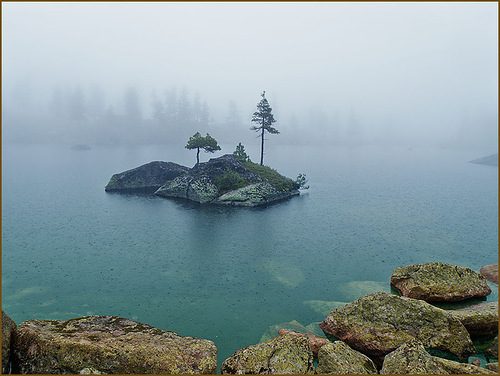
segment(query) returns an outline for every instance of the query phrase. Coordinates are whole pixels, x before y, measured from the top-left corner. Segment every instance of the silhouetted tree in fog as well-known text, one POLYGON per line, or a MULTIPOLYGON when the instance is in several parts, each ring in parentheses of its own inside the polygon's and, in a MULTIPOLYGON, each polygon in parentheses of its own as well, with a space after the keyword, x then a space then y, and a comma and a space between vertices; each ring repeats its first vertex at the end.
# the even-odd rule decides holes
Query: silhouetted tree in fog
POLYGON ((276 122, 272 113, 272 109, 269 104, 269 103, 265 97, 265 90, 261 95, 262 99, 257 105, 257 111, 254 113, 251 121, 256 123, 257 125, 252 126, 250 129, 260 133, 261 141, 261 152, 260 165, 263 165, 264 143, 265 132, 272 134, 279 134, 279 132, 276 128, 272 127, 272 123, 276 122))

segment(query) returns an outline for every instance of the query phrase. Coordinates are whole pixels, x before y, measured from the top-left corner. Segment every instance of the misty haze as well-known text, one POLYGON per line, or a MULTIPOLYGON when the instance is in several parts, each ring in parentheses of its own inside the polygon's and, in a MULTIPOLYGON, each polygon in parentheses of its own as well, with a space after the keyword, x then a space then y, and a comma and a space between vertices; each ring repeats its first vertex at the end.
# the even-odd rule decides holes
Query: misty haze
POLYGON ((498 3, 2 3, 2 306, 3 340, 2 373, 326 373, 417 373, 462 373, 498 371, 498 226, 498 3), (410 357, 429 360, 412 366, 410 357))

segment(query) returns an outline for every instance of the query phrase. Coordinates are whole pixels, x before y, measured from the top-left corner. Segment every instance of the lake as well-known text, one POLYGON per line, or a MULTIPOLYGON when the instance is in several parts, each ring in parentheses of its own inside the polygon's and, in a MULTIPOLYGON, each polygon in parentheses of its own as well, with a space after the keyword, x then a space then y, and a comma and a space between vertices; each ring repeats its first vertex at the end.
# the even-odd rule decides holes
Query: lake
MULTIPOLYGON (((192 166, 196 154, 179 147, 94 147, 90 150, 73 150, 68 146, 38 146, 4 145, 2 178, 2 289, 3 309, 18 323, 30 319, 63 319, 92 314, 123 316, 184 335, 211 339, 217 344, 220 362, 239 348, 258 342, 269 326, 294 320, 306 325, 323 320, 325 305, 351 301, 362 295, 378 290, 390 291, 389 280, 393 268, 413 263, 443 261, 478 269, 483 265, 498 262, 498 168, 466 163, 493 151, 461 151, 442 149, 355 147, 308 147, 276 146, 269 143, 266 156, 268 164, 291 178, 304 171, 309 179, 310 189, 300 196, 266 208, 213 207, 155 197, 104 193, 104 187, 112 174, 155 160, 172 161, 192 166)), ((251 151, 254 160, 258 160, 257 145, 251 151)), ((495 288, 488 300, 498 299, 495 288)), ((222 151, 232 151, 235 146, 226 146, 222 151)), ((202 153, 202 162, 211 156, 202 153)))

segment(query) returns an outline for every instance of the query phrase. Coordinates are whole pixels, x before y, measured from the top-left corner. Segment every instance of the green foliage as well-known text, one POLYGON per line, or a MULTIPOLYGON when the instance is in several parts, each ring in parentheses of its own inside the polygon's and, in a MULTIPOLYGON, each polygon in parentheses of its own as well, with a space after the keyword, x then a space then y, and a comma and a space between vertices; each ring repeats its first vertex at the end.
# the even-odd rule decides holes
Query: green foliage
POLYGON ((250 159, 245 150, 244 146, 240 143, 236 146, 236 150, 233 152, 233 156, 234 154, 236 158, 242 162, 250 161, 250 159))
POLYGON ((306 185, 308 181, 305 174, 300 172, 296 179, 295 183, 296 183, 299 189, 309 189, 309 185, 306 185))
POLYGON ((207 133, 205 137, 201 136, 200 132, 196 132, 193 136, 190 137, 185 147, 187 149, 202 149, 208 152, 212 153, 221 149, 216 140, 207 133))
POLYGON ((257 124, 253 126, 250 129, 259 132, 263 129, 268 132, 272 134, 279 134, 279 131, 272 126, 273 123, 276 122, 272 113, 272 109, 269 104, 268 100, 265 97, 265 90, 261 95, 262 99, 257 105, 257 111, 254 113, 251 121, 257 124))
POLYGON ((266 180, 275 188, 279 191, 284 192, 294 190, 299 188, 296 182, 289 178, 285 177, 280 174, 275 170, 267 166, 261 165, 248 161, 243 163, 246 168, 266 180))
POLYGON ((217 177, 214 182, 218 188, 220 193, 223 193, 243 187, 247 185, 247 181, 243 178, 235 171, 228 171, 223 174, 217 177))

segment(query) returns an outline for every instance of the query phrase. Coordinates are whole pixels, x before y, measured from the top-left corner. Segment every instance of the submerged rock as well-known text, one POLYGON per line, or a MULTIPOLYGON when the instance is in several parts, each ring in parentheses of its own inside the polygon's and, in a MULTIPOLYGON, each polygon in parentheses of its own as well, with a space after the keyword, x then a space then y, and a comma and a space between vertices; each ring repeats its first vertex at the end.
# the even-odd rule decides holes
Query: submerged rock
POLYGON ((285 329, 297 333, 306 333, 310 331, 307 328, 299 322, 295 320, 291 320, 293 321, 280 323, 273 325, 269 326, 260 338, 260 342, 265 342, 279 335, 280 330, 285 329))
POLYGON ((334 341, 336 342, 326 344, 319 349, 318 358, 318 366, 315 372, 322 374, 376 374, 377 370, 372 360, 363 354, 350 348, 348 345, 340 341, 334 341))
POLYGON ((480 270, 480 274, 485 277, 488 281, 498 284, 498 264, 488 264, 490 265, 483 266, 480 270))
POLYGON ((7 374, 10 370, 11 351, 12 345, 12 338, 16 330, 16 325, 14 321, 2 310, 2 374, 7 374))
POLYGON ((186 199, 201 203, 209 203, 222 205, 243 206, 257 206, 264 205, 299 194, 298 187, 292 180, 280 175, 275 171, 267 167, 256 165, 250 162, 242 162, 230 153, 218 158, 212 158, 207 162, 198 164, 186 174, 167 182, 154 193, 162 197, 173 197, 186 199))
POLYGON ((385 356, 380 374, 449 374, 449 372, 436 361, 425 349, 421 342, 414 340, 402 345, 392 352, 385 356))
POLYGON ((416 264, 398 268, 394 271, 391 277, 391 285, 398 290, 403 296, 423 300, 430 302, 447 302, 460 301, 472 298, 480 298, 492 293, 484 277, 468 268, 435 262, 437 263, 416 264))
POLYGON ((320 325, 323 331, 342 340, 355 349, 365 354, 379 359, 408 341, 415 339, 420 340, 424 346, 449 352, 462 358, 474 352, 474 347, 467 331, 461 322, 444 311, 423 301, 401 297, 382 292, 363 297, 352 303, 332 311, 320 325))
POLYGON ((458 309, 446 311, 451 315, 459 320, 467 329, 471 336, 476 337, 494 337, 498 332, 498 302, 490 302, 486 303, 481 303, 458 309))
POLYGON ((309 346, 308 340, 304 337, 289 334, 285 334, 266 342, 250 346, 243 349, 239 350, 223 362, 221 370, 223 374, 301 374, 313 372, 313 355, 309 346))
POLYGON ((110 192, 116 191, 123 192, 152 193, 154 192, 168 181, 176 178, 186 173, 190 168, 170 162, 155 161, 142 165, 142 166, 113 175, 105 188, 105 191, 110 192))
POLYGON ((334 301, 314 300, 308 300, 303 302, 308 307, 315 312, 320 314, 323 315, 327 315, 332 309, 337 308, 343 306, 347 304, 347 302, 334 301))
POLYGON ((498 375, 499 369, 498 362, 493 362, 495 363, 490 363, 486 364, 485 368, 486 367, 489 370, 496 372, 498 375))
POLYGON ((166 373, 213 373, 216 368, 217 349, 212 341, 180 336, 172 332, 166 332, 148 325, 115 316, 90 316, 63 321, 53 321, 37 320, 27 321, 20 325, 14 337, 14 357, 18 373, 37 373, 41 374, 56 373, 134 373, 138 374, 151 373, 155 374, 166 373))
POLYGON ((385 282, 369 280, 359 280, 355 281, 351 281, 343 284, 339 287, 339 291, 343 294, 346 300, 352 301, 366 295, 371 294, 378 292, 390 292, 390 287, 389 283, 385 282))

